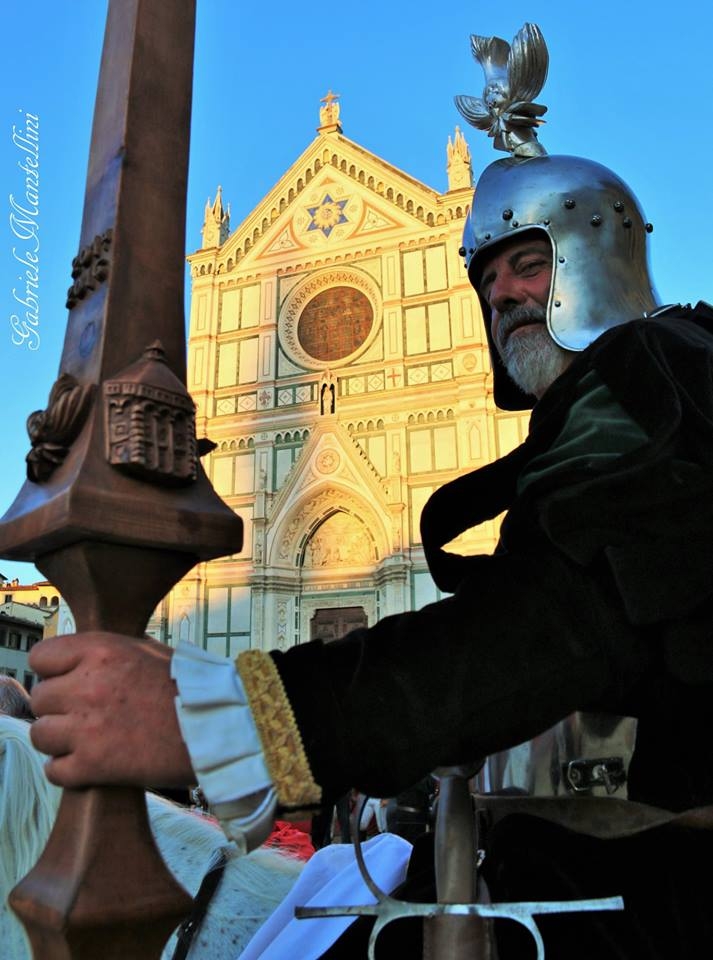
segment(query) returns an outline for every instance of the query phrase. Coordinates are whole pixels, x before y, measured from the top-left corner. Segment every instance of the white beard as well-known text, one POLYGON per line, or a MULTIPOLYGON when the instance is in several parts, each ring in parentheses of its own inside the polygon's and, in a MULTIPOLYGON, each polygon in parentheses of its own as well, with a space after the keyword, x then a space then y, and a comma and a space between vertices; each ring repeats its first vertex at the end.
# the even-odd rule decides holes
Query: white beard
POLYGON ((525 392, 539 398, 547 389, 565 370, 573 358, 572 352, 563 349, 553 341, 544 323, 545 317, 545 308, 517 307, 502 316, 498 340, 504 340, 503 345, 497 344, 502 361, 510 377, 517 386, 525 392), (529 318, 536 321, 536 325, 507 335, 508 330, 529 318))

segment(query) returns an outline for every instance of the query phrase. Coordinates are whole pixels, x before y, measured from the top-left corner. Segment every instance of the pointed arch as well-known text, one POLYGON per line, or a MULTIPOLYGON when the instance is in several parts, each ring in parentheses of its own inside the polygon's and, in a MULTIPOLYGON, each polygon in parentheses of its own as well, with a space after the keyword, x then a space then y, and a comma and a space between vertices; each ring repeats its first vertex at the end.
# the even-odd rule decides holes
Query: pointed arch
POLYGON ((364 561, 360 564, 374 566, 390 553, 390 538, 385 519, 361 493, 344 485, 333 482, 311 488, 292 503, 268 533, 267 554, 268 563, 279 567, 295 569, 303 564, 308 542, 322 523, 335 514, 342 513, 362 525, 357 527, 352 521, 341 521, 345 530, 367 532, 374 551, 368 562, 364 561))
POLYGON ((300 541, 297 566, 303 569, 325 569, 347 566, 370 566, 379 561, 378 550, 368 527, 359 515, 338 507, 324 517, 316 518, 304 537, 300 541))

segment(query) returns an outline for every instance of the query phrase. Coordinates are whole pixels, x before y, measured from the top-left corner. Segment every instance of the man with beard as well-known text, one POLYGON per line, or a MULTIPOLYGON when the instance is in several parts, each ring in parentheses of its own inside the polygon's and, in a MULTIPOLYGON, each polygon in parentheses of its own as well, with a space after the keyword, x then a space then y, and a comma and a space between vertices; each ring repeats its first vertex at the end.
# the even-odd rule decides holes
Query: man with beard
MULTIPOLYGON (((50 639, 34 647, 29 663, 44 678, 33 693, 35 745, 52 756, 47 768, 49 779, 66 786, 94 784, 178 785, 197 781, 228 834, 246 849, 262 842, 276 813, 329 803, 353 786, 372 796, 392 796, 442 765, 462 763, 522 743, 576 710, 610 712, 638 718, 638 742, 629 773, 629 797, 676 812, 713 802, 713 769, 706 740, 713 718, 713 660, 710 649, 710 618, 713 611, 713 310, 705 305, 661 307, 650 276, 646 249, 650 228, 628 186, 609 170, 585 158, 546 155, 526 129, 543 108, 503 99, 498 136, 515 154, 486 168, 478 183, 461 250, 481 303, 493 366, 495 403, 506 410, 534 407, 527 441, 502 459, 442 487, 422 512, 422 538, 431 573, 447 599, 352 632, 337 643, 308 643, 286 652, 249 650, 234 663, 186 644, 174 651, 159 644, 98 633, 50 639), (507 511, 494 555, 463 557, 443 549, 460 532, 507 511)), ((574 920, 549 956, 579 956, 683 956, 705 927, 692 894, 672 918, 670 887, 661 882, 645 888, 657 900, 636 901, 641 875, 630 866, 649 857, 648 877, 659 859, 636 848, 617 855, 611 846, 606 855, 584 852, 597 896, 626 892, 627 920, 574 920)), ((498 38, 471 38, 475 56, 491 66, 504 53, 514 88, 530 72, 544 82, 538 29, 526 24, 514 45, 513 67, 498 38)), ((497 865, 530 858, 505 842, 490 873, 497 895, 535 897, 497 865)), ((709 848, 711 842, 663 839, 659 847, 685 867, 692 849, 709 848)), ((460 97, 459 108, 479 127, 484 125, 481 101, 460 97)), ((547 888, 555 896, 569 881, 571 864, 565 865, 547 888)), ((547 837, 542 858, 556 867, 555 840, 547 837)))
POLYGON ((498 250, 485 264, 478 286, 480 294, 491 307, 491 335, 501 359, 511 379, 526 393, 539 398, 570 363, 573 355, 557 345, 548 333, 546 325, 548 301, 552 274, 552 250, 548 239, 534 231, 529 234, 520 235, 499 245, 498 250))

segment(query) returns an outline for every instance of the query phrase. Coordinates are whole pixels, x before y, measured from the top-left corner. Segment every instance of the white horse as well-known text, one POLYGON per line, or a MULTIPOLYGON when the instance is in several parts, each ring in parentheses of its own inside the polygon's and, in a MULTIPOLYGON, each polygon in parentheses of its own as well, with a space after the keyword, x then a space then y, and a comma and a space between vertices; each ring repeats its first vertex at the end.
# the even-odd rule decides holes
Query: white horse
MULTIPOLYGON (((302 870, 303 863, 272 848, 262 848, 245 857, 239 857, 214 821, 200 816, 152 794, 147 794, 150 823, 161 854, 176 878, 193 897, 197 893, 204 876, 216 854, 222 850, 228 858, 222 879, 191 945, 189 960, 236 960, 256 931, 286 896, 302 870)), ((0 950, 3 960, 31 960, 31 951, 23 928, 6 903, 9 892, 34 864, 43 849, 55 819, 60 792, 45 779, 43 768, 44 758, 34 750, 29 739, 29 723, 0 715, 0 918, 0 950)), ((161 960, 172 960, 176 941, 175 933, 164 949, 161 960)))

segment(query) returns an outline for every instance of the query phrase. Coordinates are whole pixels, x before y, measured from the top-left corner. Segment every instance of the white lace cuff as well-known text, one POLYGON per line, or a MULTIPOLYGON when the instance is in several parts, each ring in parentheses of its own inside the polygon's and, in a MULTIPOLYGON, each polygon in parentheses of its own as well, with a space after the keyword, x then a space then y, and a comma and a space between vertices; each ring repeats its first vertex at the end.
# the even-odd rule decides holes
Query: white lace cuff
POLYGON ((266 766, 260 740, 241 679, 231 660, 208 652, 182 641, 172 657, 171 674, 179 689, 175 702, 180 729, 188 750, 193 768, 204 796, 226 832, 243 849, 252 849, 266 838, 271 829, 276 802, 276 794, 266 766))

